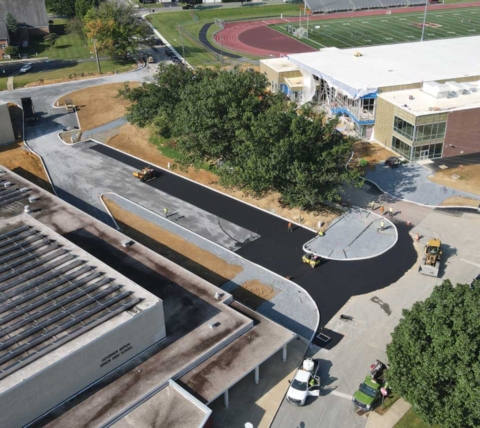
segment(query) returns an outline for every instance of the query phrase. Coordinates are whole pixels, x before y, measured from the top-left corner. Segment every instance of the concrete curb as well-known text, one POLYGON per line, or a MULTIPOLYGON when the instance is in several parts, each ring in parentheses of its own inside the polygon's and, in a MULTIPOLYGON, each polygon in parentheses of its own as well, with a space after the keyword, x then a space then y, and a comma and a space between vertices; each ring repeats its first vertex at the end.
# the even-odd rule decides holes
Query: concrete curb
POLYGON ((48 180, 55 195, 56 196, 58 197, 55 187, 51 179, 49 172, 45 163, 42 157, 37 153, 29 146, 27 141, 25 137, 25 124, 24 113, 23 108, 19 105, 15 103, 11 103, 17 105, 21 110, 22 108, 22 117, 23 121, 22 125, 23 129, 22 134, 23 132, 23 137, 24 143, 28 150, 34 154, 39 158, 42 165, 45 171, 48 180))
MULTIPOLYGON (((311 338, 308 342, 309 343, 313 340, 320 324, 321 316, 320 311, 315 302, 308 292, 297 284, 262 266, 245 259, 234 252, 220 245, 201 236, 177 223, 171 221, 155 212, 136 203, 114 192, 106 192, 101 195, 100 199, 108 214, 112 218, 118 229, 119 228, 117 223, 101 198, 104 196, 113 195, 130 203, 151 214, 171 223, 180 228, 194 235, 200 239, 208 242, 230 253, 236 257, 241 258, 247 262, 262 269, 267 272, 285 281, 302 290, 310 300, 317 311, 318 315, 317 323, 311 338)), ((308 339, 298 335, 302 339, 308 339)), ((274 322, 278 324, 276 321, 270 320, 274 322)))
MULTIPOLYGON (((302 250, 303 248, 304 252, 314 254, 324 259, 339 261, 354 261, 365 260, 377 257, 383 254, 388 251, 395 246, 398 241, 398 231, 396 227, 393 222, 384 217, 377 214, 372 211, 367 210, 359 207, 354 207, 364 212, 368 212, 376 216, 380 219, 387 221, 393 228, 395 232, 395 239, 392 245, 380 252, 370 256, 366 257, 362 257, 343 259, 328 257, 323 255, 319 255, 306 250, 305 248, 307 244, 316 239, 319 239, 319 235, 313 238, 303 245, 302 250)), ((345 217, 345 214, 335 220, 329 227, 326 232, 342 218, 345 217)))
MULTIPOLYGON (((377 183, 372 180, 362 177, 365 181, 370 183, 374 185, 379 190, 383 193, 397 200, 406 202, 421 206, 427 207, 435 209, 473 209, 477 211, 478 207, 466 206, 442 206, 425 204, 417 202, 402 198, 399 198, 383 190, 377 183)), ((479 201, 479 206, 480 204, 480 199, 479 201)), ((455 190, 457 189, 452 189, 455 190)))

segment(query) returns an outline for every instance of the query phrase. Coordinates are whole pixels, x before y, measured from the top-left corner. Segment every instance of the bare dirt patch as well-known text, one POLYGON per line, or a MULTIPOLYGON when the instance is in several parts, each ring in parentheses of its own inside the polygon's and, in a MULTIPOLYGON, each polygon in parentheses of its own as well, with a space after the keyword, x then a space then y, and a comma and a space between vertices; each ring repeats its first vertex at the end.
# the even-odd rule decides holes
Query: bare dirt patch
POLYGON ((192 244, 183 238, 151 222, 145 220, 141 217, 122 208, 105 195, 102 199, 121 228, 123 233, 173 262, 183 267, 209 282, 219 287, 229 280, 232 279, 243 270, 242 266, 227 263, 226 261, 192 244))
POLYGON ((397 155, 384 147, 376 143, 371 143, 359 141, 355 142, 353 147, 354 155, 349 165, 355 166, 359 166, 360 160, 365 159, 368 163, 367 168, 374 168, 376 164, 384 162, 388 157, 397 155))
POLYGON ((254 310, 255 310, 263 303, 272 299, 278 292, 271 286, 264 284, 257 280, 251 280, 246 282, 240 286, 231 291, 232 296, 237 300, 254 310))
POLYGON ((53 193, 53 191, 45 171, 41 162, 40 158, 26 148, 23 142, 18 142, 8 146, 0 148, 0 164, 2 165, 49 192, 53 193))
POLYGON ((436 172, 432 177, 428 178, 435 183, 480 196, 480 165, 474 165, 460 166, 456 168, 447 169, 436 172), (460 177, 456 179, 451 177, 456 175, 460 177))
MULTIPOLYGON (((223 188, 218 183, 218 177, 212 172, 200 169, 189 168, 186 172, 176 168, 175 172, 181 175, 253 205, 280 216, 302 224, 307 227, 318 229, 318 223, 321 222, 326 226, 339 215, 338 211, 326 207, 320 211, 308 212, 295 208, 290 209, 281 206, 278 201, 280 196, 278 193, 272 193, 260 199, 245 194, 241 191, 237 191, 223 188)), ((126 124, 118 129, 118 134, 108 140, 107 144, 113 147, 143 159, 148 163, 155 164, 162 167, 167 168, 169 163, 173 166, 176 161, 162 154, 155 145, 149 142, 149 131, 145 129, 140 129, 130 124, 126 124)))
POLYGON ((480 200, 470 199, 472 198, 460 197, 455 197, 457 196, 448 198, 441 203, 441 206, 457 206, 474 207, 478 207, 480 204, 480 200))
MULTIPOLYGON (((89 130, 108 123, 125 116, 127 108, 131 103, 121 98, 115 98, 119 90, 125 86, 123 82, 90 87, 76 91, 66 95, 59 99, 55 104, 57 106, 65 106, 65 98, 71 98, 76 107, 82 131, 89 130)), ((128 82, 131 88, 139 86, 139 82, 128 82)))

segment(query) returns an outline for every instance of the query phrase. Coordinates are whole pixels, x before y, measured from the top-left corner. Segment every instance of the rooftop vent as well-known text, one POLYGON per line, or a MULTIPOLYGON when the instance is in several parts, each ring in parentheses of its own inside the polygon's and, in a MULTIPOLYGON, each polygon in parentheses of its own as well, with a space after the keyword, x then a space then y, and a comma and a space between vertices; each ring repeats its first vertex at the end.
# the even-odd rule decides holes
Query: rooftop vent
POLYGON ((353 55, 356 57, 360 57, 364 55, 358 51, 355 51, 353 55))
POLYGON ((437 82, 431 81, 433 82, 424 82, 423 85, 422 89, 425 93, 430 95, 438 99, 443 98, 447 98, 450 91, 450 87, 448 85, 444 84, 440 84, 437 82))

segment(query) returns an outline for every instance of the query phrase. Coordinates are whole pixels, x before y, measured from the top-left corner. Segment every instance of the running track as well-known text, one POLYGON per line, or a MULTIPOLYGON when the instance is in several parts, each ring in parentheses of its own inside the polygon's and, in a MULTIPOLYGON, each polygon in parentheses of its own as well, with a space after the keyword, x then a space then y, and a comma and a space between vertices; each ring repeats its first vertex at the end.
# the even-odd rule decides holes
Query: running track
MULTIPOLYGON (((299 18, 291 17, 282 19, 269 19, 254 21, 226 22, 225 28, 214 35, 215 42, 227 49, 235 52, 262 57, 272 56, 279 57, 289 54, 315 51, 317 50, 297 40, 276 31, 268 27, 269 25, 286 23, 291 22, 297 23, 299 18)), ((377 9, 375 10, 369 10, 353 12, 345 12, 332 14, 314 15, 309 16, 310 21, 352 18, 367 16, 384 15, 387 9, 377 9)), ((433 10, 439 10, 465 8, 477 6, 480 6, 480 1, 476 2, 459 4, 435 5, 428 6, 433 10)), ((413 7, 397 9, 390 9, 392 14, 398 14, 424 11, 424 6, 413 7)))

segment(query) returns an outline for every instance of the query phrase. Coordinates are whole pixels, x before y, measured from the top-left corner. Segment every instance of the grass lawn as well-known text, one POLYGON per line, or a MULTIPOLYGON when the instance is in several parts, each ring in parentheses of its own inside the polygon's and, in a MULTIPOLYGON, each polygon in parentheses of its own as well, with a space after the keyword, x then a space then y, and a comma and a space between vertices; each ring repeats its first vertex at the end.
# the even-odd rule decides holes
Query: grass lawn
MULTIPOLYGON (((168 13, 162 13, 150 15, 147 18, 178 52, 182 54, 182 40, 177 29, 177 25, 180 25, 196 38, 198 38, 199 30, 207 23, 214 22, 215 18, 227 21, 234 20, 252 19, 270 17, 279 17, 281 13, 285 16, 298 16, 299 5, 291 4, 284 5, 262 6, 246 6, 235 8, 223 8, 213 9, 205 8, 201 10, 198 9, 168 13)), ((199 46, 184 36, 183 41, 186 60, 193 66, 211 63, 215 63, 217 59, 205 49, 199 46)), ((213 34, 214 30, 210 29, 209 35, 213 34)))
MULTIPOLYGON (((86 75, 91 74, 97 74, 97 69, 96 62, 85 62, 81 63, 72 63, 72 66, 59 69, 36 73, 28 73, 14 77, 14 87, 19 88, 24 86, 29 83, 37 81, 41 79, 46 80, 59 80, 73 78, 73 74, 81 75, 82 72, 86 75)), ((102 73, 106 74, 116 71, 120 72, 127 71, 133 68, 134 64, 131 62, 117 62, 110 60, 101 61, 101 67, 102 73)), ((7 79, 0 79, 0 88, 2 84, 1 81, 7 79)))
MULTIPOLYGON (((362 17, 358 18, 336 19, 325 21, 310 21, 308 39, 303 37, 301 41, 315 48, 330 47, 347 48, 352 47, 377 45, 419 41, 421 37, 423 18, 423 13, 411 13, 362 17)), ((470 7, 463 9, 454 9, 439 11, 430 11, 427 16, 427 24, 431 24, 425 28, 424 40, 429 40, 461 37, 480 34, 480 7, 470 7)), ((286 34, 286 24, 271 26, 273 28, 286 34)), ((297 29, 299 23, 290 23, 297 29)), ((302 26, 306 27, 305 21, 302 26)))
POLYGON ((6 90, 7 88, 7 78, 0 78, 0 91, 6 90))
POLYGON ((393 428, 442 428, 438 425, 429 425, 424 422, 416 415, 411 408, 400 420, 393 428))

